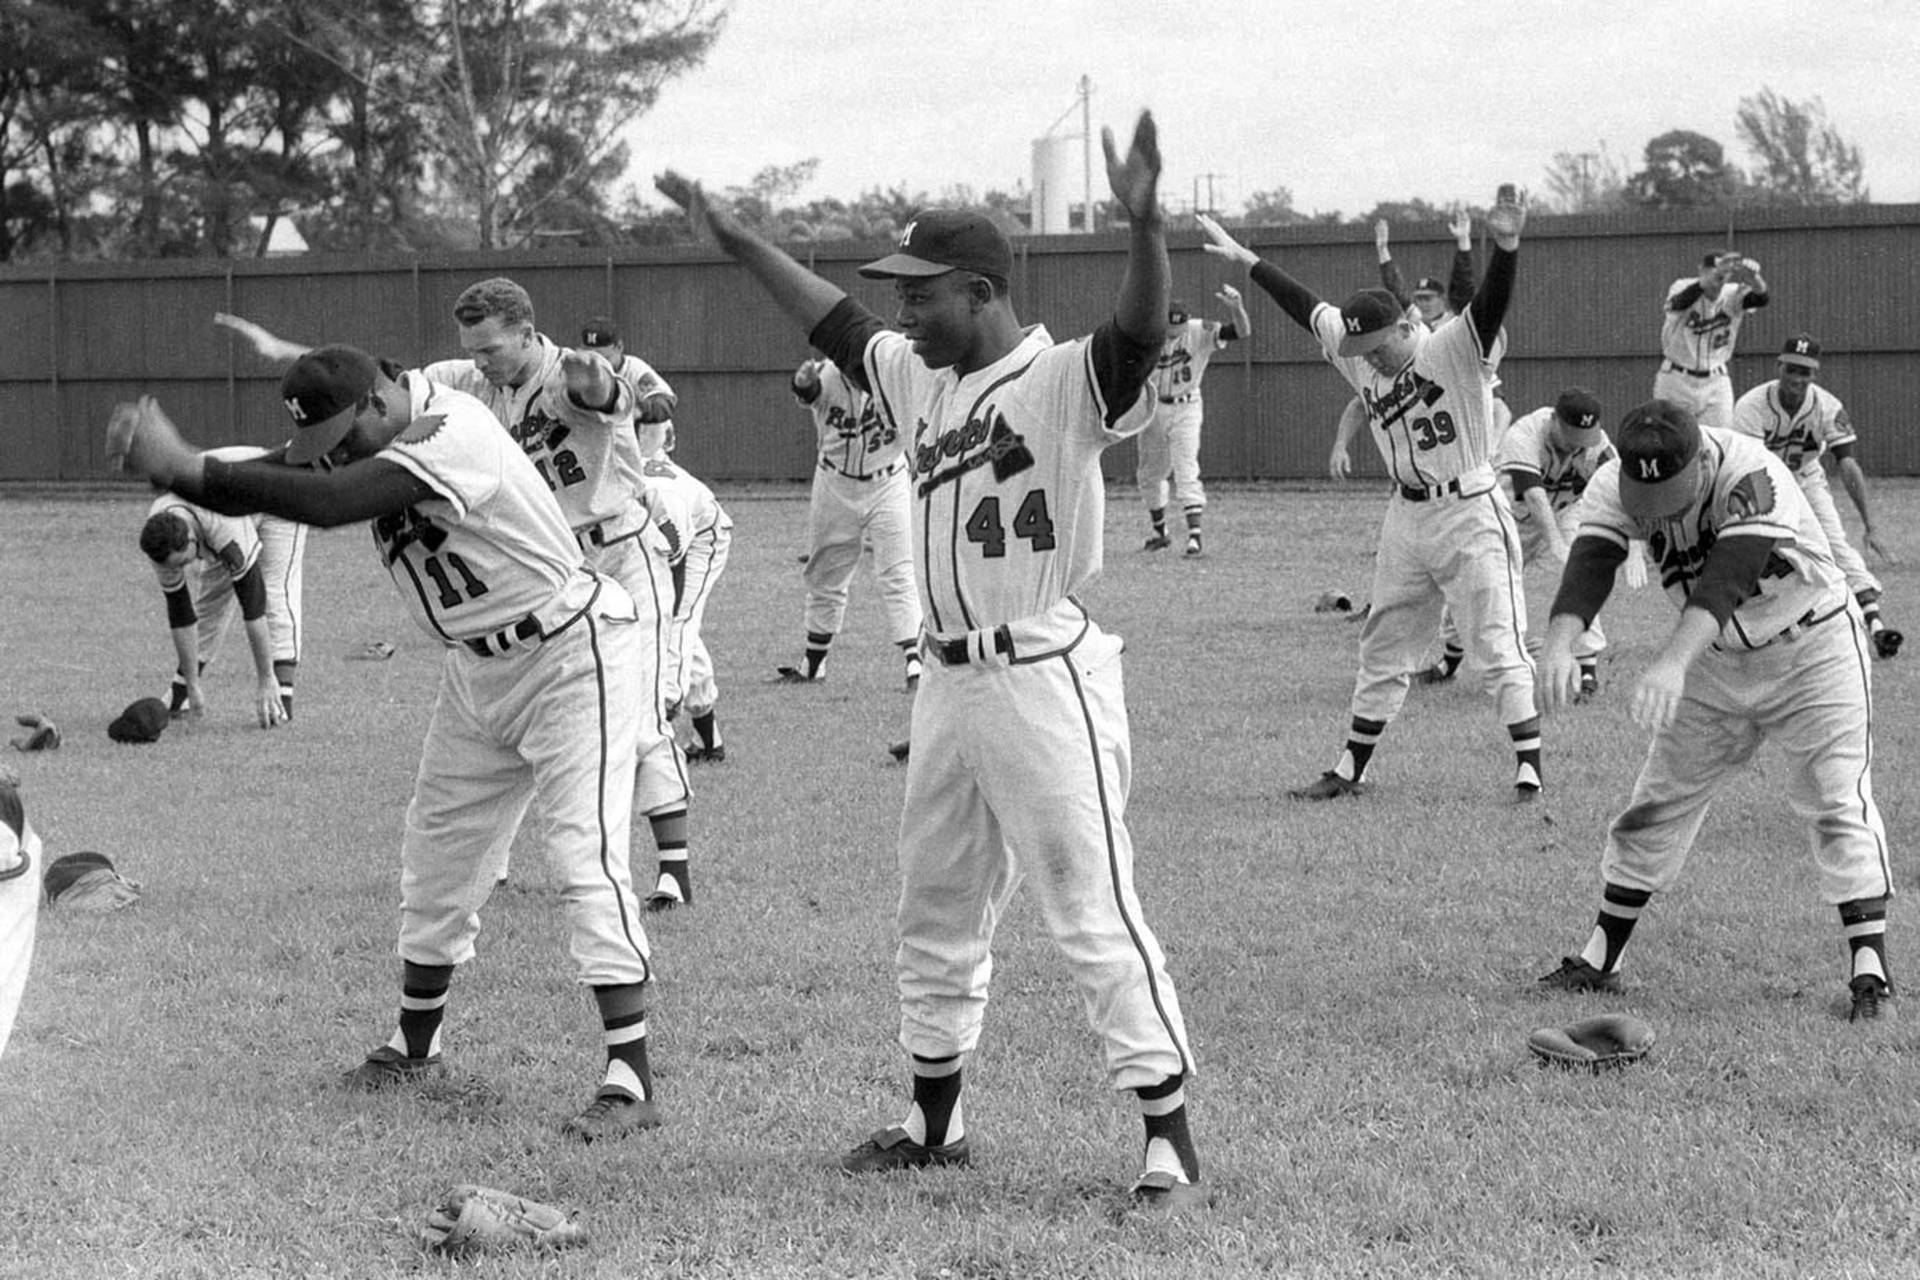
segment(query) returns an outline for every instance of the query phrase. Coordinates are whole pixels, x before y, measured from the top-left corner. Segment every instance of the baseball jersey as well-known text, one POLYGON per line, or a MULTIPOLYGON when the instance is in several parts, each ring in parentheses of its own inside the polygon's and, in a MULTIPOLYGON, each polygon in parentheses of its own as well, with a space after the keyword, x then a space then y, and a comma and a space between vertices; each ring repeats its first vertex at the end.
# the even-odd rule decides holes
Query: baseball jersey
MULTIPOLYGON (((147 519, 167 511, 186 519, 194 545, 192 560, 216 564, 236 580, 256 564, 261 551, 257 527, 252 517, 221 515, 169 493, 157 497, 150 506, 147 519)), ((155 565, 160 586, 167 593, 187 587, 186 566, 155 565)))
POLYGON ((1688 306, 1678 310, 1673 309, 1672 302, 1689 288, 1698 288, 1697 277, 1684 277, 1671 284, 1668 293, 1668 305, 1663 314, 1662 351, 1666 359, 1688 370, 1708 371, 1722 367, 1731 359, 1738 330, 1746 313, 1747 291, 1730 282, 1710 298, 1703 293, 1688 306))
POLYGON ((642 485, 642 455, 632 425, 633 391, 618 377, 615 409, 607 414, 579 406, 567 393, 562 360, 565 350, 539 334, 540 357, 532 375, 518 388, 492 386, 470 359, 438 361, 421 370, 428 379, 478 398, 521 446, 559 502, 571 529, 583 529, 609 521, 630 519, 642 485))
POLYGON ((1014 349, 991 365, 962 376, 954 368, 930 369, 913 351, 911 341, 896 331, 876 329, 864 344, 864 372, 882 419, 912 438, 909 450, 918 580, 927 627, 934 632, 973 631, 1040 614, 1096 581, 1102 566, 1105 490, 1097 459, 1102 449, 1145 428, 1155 401, 1144 393, 1115 414, 1111 427, 1092 359, 1093 337, 1055 344, 1043 326, 1030 326, 1014 349))
POLYGON ((643 360, 627 353, 614 368, 614 373, 630 390, 636 410, 643 401, 652 396, 663 395, 677 399, 676 394, 664 377, 643 360))
MULTIPOLYGON (((1552 406, 1544 406, 1512 422, 1497 451, 1496 468, 1503 474, 1515 475, 1514 493, 1517 500, 1522 497, 1526 488, 1537 486, 1544 490, 1552 510, 1559 513, 1577 502, 1600 466, 1616 456, 1612 443, 1603 435, 1595 445, 1567 451, 1554 442, 1552 427, 1556 415, 1552 406)), ((1515 503, 1515 517, 1523 522, 1531 518, 1531 511, 1522 500, 1515 503)))
POLYGON ((851 476, 869 476, 902 459, 907 443, 899 430, 879 414, 871 398, 829 361, 813 361, 819 381, 818 395, 807 405, 816 427, 818 458, 831 469, 851 476))
POLYGON ((370 523, 374 541, 402 600, 423 630, 451 644, 507 629, 550 603, 576 576, 585 578, 582 552, 540 472, 480 399, 412 374, 404 380, 412 405, 413 422, 374 456, 407 469, 435 491, 433 496, 399 513, 382 516, 370 523))
POLYGON ((1363 357, 1340 357, 1336 348, 1346 334, 1340 310, 1322 301, 1311 312, 1311 325, 1326 358, 1361 397, 1367 409, 1374 441, 1394 481, 1405 486, 1437 487, 1477 471, 1491 471, 1492 373, 1505 351, 1505 328, 1496 336, 1490 351, 1482 352, 1476 324, 1448 322, 1433 330, 1416 327, 1415 356, 1398 374, 1380 375, 1363 357))
POLYGON ((1153 393, 1160 402, 1170 403, 1200 400, 1202 379, 1213 355, 1228 344, 1220 335, 1224 327, 1220 322, 1190 318, 1171 333, 1163 345, 1151 378, 1153 393))
POLYGON ((42 876, 45 870, 39 838, 28 821, 17 789, 0 783, 0 1053, 7 1046, 28 975, 35 941, 42 876))
POLYGON ((671 564, 678 565, 685 559, 688 549, 697 542, 713 540, 718 530, 732 528, 732 521, 708 486, 663 455, 646 458, 643 468, 645 487, 642 500, 655 526, 659 528, 669 543, 671 564))
POLYGON ((1759 647, 1811 611, 1845 601, 1846 586, 1815 515, 1787 467, 1751 437, 1702 427, 1701 459, 1703 495, 1675 519, 1642 522, 1627 515, 1619 502, 1619 458, 1599 468, 1587 489, 1578 537, 1598 536, 1624 549, 1630 539, 1644 539, 1660 573, 1662 586, 1678 607, 1685 607, 1710 552, 1722 539, 1756 536, 1778 542, 1756 586, 1755 594, 1740 603, 1721 630, 1721 644, 1736 649, 1759 647))
POLYGON ((1820 458, 1829 449, 1854 443, 1857 438, 1846 409, 1838 398, 1818 385, 1809 385, 1799 409, 1790 413, 1779 401, 1777 380, 1758 385, 1739 398, 1734 408, 1731 424, 1732 430, 1759 440, 1792 471, 1804 475, 1823 474, 1820 458))

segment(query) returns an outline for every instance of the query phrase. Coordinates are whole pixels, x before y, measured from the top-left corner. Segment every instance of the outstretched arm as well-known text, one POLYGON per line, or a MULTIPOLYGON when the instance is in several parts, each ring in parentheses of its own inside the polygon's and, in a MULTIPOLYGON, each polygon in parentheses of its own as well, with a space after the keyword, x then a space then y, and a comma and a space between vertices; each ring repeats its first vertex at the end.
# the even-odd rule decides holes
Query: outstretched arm
POLYGON ((1127 153, 1119 153, 1111 128, 1102 129, 1102 142, 1111 193, 1128 217, 1130 233, 1128 261, 1115 311, 1118 329, 1134 342, 1152 347, 1157 352, 1165 331, 1170 289, 1170 268, 1165 244, 1163 219, 1157 200, 1157 185, 1162 167, 1155 122, 1150 111, 1141 111, 1127 153))
POLYGON ((1389 223, 1384 219, 1377 219, 1374 224, 1374 236, 1382 286, 1392 294, 1403 310, 1411 306, 1411 296, 1406 290, 1401 272, 1392 258, 1389 246, 1389 223))
POLYGON ((758 281, 788 317, 809 334, 847 294, 842 289, 814 273, 742 223, 727 210, 709 203, 699 183, 670 169, 655 177, 656 188, 685 211, 695 232, 710 235, 721 250, 737 261, 758 281))
POLYGON ((1487 215, 1487 224, 1496 244, 1486 276, 1469 307, 1483 353, 1491 351, 1507 311, 1517 267, 1517 252, 1527 215, 1526 198, 1511 184, 1503 184, 1499 189, 1495 206, 1487 215))
POLYGON ((1337 426, 1335 439, 1329 456, 1328 473, 1333 479, 1345 479, 1351 475, 1350 445, 1352 440, 1367 420, 1368 414, 1361 397, 1355 396, 1344 407, 1337 426))
POLYGON ((1456 312, 1463 312, 1470 304, 1475 291, 1471 234, 1471 214, 1456 204, 1449 226, 1455 238, 1456 248, 1451 267, 1448 285, 1448 305, 1456 312))
POLYGON ((1250 249, 1238 242, 1208 215, 1199 214, 1197 220, 1210 239, 1203 250, 1246 268, 1251 280, 1269 294, 1295 322, 1312 333, 1312 310, 1320 301, 1319 297, 1274 264, 1264 261, 1250 249))
POLYGON ((233 314, 216 311, 212 318, 214 324, 230 329, 251 345, 257 354, 270 361, 289 364, 312 348, 277 336, 256 323, 233 314))

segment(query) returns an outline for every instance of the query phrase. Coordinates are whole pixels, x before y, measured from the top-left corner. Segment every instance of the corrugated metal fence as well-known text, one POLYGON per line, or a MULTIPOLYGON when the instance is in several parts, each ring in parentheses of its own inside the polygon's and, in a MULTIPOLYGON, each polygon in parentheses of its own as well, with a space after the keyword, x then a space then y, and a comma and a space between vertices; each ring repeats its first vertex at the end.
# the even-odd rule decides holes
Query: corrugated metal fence
MULTIPOLYGON (((508 274, 529 288, 545 331, 565 343, 588 315, 613 315, 634 351, 669 377, 680 397, 680 458, 695 472, 718 481, 800 479, 811 472, 811 425, 784 388, 806 345, 741 270, 709 249, 680 248, 230 262, 197 260, 0 269, 0 480, 68 481, 105 478, 101 428, 113 402, 153 392, 197 443, 277 443, 287 432, 274 369, 209 319, 216 310, 237 312, 299 342, 349 341, 411 365, 458 353, 451 302, 472 280, 508 274)), ((1920 205, 1815 210, 1625 218, 1535 218, 1526 235, 1503 375, 1505 397, 1518 414, 1550 401, 1560 386, 1580 382, 1599 393, 1610 417, 1651 393, 1663 297, 1671 281, 1693 272, 1703 252, 1730 243, 1762 261, 1775 299, 1742 329, 1734 372, 1736 392, 1772 376, 1772 356, 1793 332, 1812 331, 1828 348, 1821 380, 1850 406, 1869 474, 1920 474, 1920 435, 1910 420, 1920 396, 1920 335, 1913 318, 1920 287, 1920 205)), ((1210 478, 1320 477, 1346 386, 1320 360, 1317 347, 1260 292, 1181 232, 1172 243, 1175 291, 1204 315, 1221 314, 1212 294, 1224 281, 1243 286, 1256 333, 1220 355, 1207 378, 1203 467, 1210 478)), ((1018 243, 1014 300, 1022 318, 1065 336, 1083 333, 1108 314, 1124 260, 1123 239, 1041 237, 1018 243)), ((1378 281, 1369 228, 1343 226, 1256 230, 1249 242, 1331 300, 1378 281)), ((1442 227, 1396 229, 1394 252, 1407 279, 1445 274, 1452 246, 1442 227)), ((854 274, 873 248, 829 245, 807 261, 885 314, 889 291, 854 274)), ((1109 476, 1131 474, 1131 446, 1108 455, 1109 476)), ((1379 474, 1378 459, 1363 446, 1354 452, 1362 471, 1379 474)))

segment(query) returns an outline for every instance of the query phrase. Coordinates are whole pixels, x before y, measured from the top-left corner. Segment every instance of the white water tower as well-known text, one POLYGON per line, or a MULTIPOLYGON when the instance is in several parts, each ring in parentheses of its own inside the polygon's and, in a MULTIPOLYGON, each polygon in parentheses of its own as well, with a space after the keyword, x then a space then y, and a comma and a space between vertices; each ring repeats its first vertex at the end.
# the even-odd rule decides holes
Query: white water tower
POLYGON ((1035 139, 1032 144, 1031 229, 1034 234, 1065 234, 1071 231, 1070 212, 1080 188, 1079 140, 1075 137, 1054 135, 1035 139))

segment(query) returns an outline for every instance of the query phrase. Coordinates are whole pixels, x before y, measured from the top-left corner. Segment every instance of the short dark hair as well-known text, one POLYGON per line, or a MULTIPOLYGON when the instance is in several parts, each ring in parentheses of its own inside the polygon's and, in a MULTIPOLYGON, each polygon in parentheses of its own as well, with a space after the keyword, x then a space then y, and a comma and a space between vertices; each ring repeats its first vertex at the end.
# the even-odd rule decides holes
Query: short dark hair
POLYGON ((495 277, 477 282, 467 287, 456 300, 453 310, 454 317, 461 325, 474 325, 496 317, 508 324, 535 324, 535 314, 530 296, 522 286, 509 278, 495 277))
POLYGON ((191 540, 187 522, 175 512, 163 511, 150 516, 142 528, 139 539, 139 545, 143 553, 156 564, 164 563, 170 556, 187 548, 191 540))

